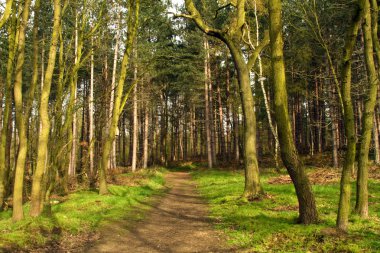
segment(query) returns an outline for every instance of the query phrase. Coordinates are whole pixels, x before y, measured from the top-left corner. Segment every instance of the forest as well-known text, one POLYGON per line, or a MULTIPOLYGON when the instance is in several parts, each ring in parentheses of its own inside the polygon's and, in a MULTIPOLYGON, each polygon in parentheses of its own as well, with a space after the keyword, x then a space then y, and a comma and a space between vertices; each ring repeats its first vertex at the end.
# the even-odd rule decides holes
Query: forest
POLYGON ((380 72, 379 9, 377 0, 33 0, 0 0, 0 252, 380 252, 380 244, 380 72))

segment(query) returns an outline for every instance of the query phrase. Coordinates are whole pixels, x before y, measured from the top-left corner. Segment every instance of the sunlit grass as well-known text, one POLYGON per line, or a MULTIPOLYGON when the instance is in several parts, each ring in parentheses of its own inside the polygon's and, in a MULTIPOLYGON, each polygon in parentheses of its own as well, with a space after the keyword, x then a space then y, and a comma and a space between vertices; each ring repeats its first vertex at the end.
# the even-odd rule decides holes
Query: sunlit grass
POLYGON ((193 176, 198 183, 200 192, 208 201, 211 205, 211 215, 218 221, 217 227, 227 233, 230 243, 238 248, 246 248, 254 252, 341 252, 380 252, 380 182, 371 181, 369 185, 370 196, 370 212, 371 218, 363 221, 353 214, 350 218, 350 230, 348 235, 342 235, 330 234, 335 223, 339 194, 339 184, 313 185, 321 221, 319 224, 307 226, 296 224, 298 212, 296 195, 292 185, 278 185, 268 184, 268 179, 277 175, 273 173, 263 173, 262 178, 263 185, 268 197, 262 200, 248 203, 240 199, 244 185, 244 175, 240 172, 232 172, 212 170, 193 171, 193 176))
MULTIPOLYGON (((153 194, 159 192, 164 186, 163 170, 148 170, 139 172, 143 178, 137 186, 110 185, 109 190, 110 194, 102 196, 96 192, 88 191, 81 191, 70 194, 68 200, 52 207, 52 217, 41 217, 33 219, 28 217, 21 221, 16 223, 12 222, 11 217, 11 211, 0 213, 0 249, 3 247, 19 247, 23 248, 31 246, 42 245, 46 243, 50 240, 58 239, 63 231, 73 235, 83 232, 88 232, 98 227, 104 222, 108 222, 128 216, 128 218, 135 219, 141 219, 141 217, 134 217, 130 215, 133 208, 137 206, 153 194)), ((24 208, 25 215, 28 213, 29 206, 27 203, 24 208)), ((132 177, 132 174, 126 174, 125 177, 132 177)), ((136 216, 142 215, 136 212, 136 216)))

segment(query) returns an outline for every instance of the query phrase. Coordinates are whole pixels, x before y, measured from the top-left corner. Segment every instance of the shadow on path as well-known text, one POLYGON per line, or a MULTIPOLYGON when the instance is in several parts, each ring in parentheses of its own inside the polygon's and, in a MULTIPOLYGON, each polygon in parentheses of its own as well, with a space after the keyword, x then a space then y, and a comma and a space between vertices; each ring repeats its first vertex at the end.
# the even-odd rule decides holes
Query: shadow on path
POLYGON ((168 192, 159 198, 156 204, 148 203, 140 203, 150 207, 146 218, 131 225, 128 221, 123 221, 112 223, 103 228, 101 232, 100 238, 97 242, 86 249, 86 252, 104 252, 161 253, 214 252, 237 252, 228 247, 222 234, 214 230, 211 223, 212 219, 208 218, 207 205, 198 194, 189 174, 186 172, 171 172, 166 177, 167 186, 171 189, 168 192))

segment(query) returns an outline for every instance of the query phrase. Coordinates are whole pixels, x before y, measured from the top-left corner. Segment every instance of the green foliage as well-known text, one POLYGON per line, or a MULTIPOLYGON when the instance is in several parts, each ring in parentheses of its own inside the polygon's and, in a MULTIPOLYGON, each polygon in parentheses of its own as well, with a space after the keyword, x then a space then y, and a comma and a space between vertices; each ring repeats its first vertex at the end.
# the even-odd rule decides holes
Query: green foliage
MULTIPOLYGON (((56 205, 52 207, 52 217, 27 218, 17 223, 12 223, 10 211, 0 213, 0 250, 4 247, 26 248, 30 246, 42 245, 52 240, 58 240, 62 234, 67 233, 75 235, 81 233, 92 231, 97 228, 103 223, 122 218, 128 216, 129 219, 141 219, 141 214, 135 216, 132 212, 133 209, 153 194, 159 192, 164 184, 163 174, 164 170, 149 170, 137 172, 139 178, 142 178, 136 186, 120 185, 109 185, 109 195, 100 195, 96 192, 88 191, 84 191, 76 192, 68 196, 68 200, 56 205)), ((136 174, 126 174, 125 177, 130 178, 136 177, 136 174)), ((24 206, 24 213, 28 213, 29 204, 24 206)))
MULTIPOLYGON (((318 208, 320 212, 321 220, 320 224, 307 226, 296 224, 297 212, 297 200, 293 186, 289 184, 283 185, 268 184, 268 179, 277 175, 270 173, 264 173, 261 178, 268 197, 260 201, 248 202, 243 202, 240 198, 244 183, 244 178, 241 172, 211 171, 193 172, 194 179, 198 182, 201 194, 206 198, 211 205, 211 216, 220 222, 216 225, 228 235, 230 243, 238 248, 247 248, 255 252, 304 252, 308 251, 315 252, 376 252, 380 250, 379 236, 380 226, 380 195, 372 194, 370 209, 371 218, 363 221, 352 215, 351 220, 350 231, 347 235, 338 233, 334 230, 339 192, 339 184, 315 185, 313 189, 315 193, 318 208)), ((369 187, 372 193, 380 193, 379 183, 372 181, 369 187)))

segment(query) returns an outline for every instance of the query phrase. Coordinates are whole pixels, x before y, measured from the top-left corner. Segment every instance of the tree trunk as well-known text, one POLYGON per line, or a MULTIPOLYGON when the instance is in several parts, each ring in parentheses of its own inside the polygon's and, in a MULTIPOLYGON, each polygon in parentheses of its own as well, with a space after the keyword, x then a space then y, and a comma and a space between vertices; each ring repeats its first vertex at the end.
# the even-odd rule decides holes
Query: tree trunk
POLYGON ((38 142, 38 148, 37 165, 33 177, 33 181, 31 197, 30 215, 33 217, 39 216, 42 211, 40 208, 43 204, 44 198, 43 191, 41 191, 42 185, 42 179, 45 171, 48 148, 50 128, 50 121, 48 112, 50 91, 56 58, 61 16, 61 4, 60 0, 54 0, 54 19, 52 39, 50 48, 49 57, 46 73, 41 73, 45 75, 43 88, 41 94, 39 111, 40 119, 40 128, 38 142))
POLYGON ((218 99, 219 113, 219 138, 220 152, 220 156, 223 161, 226 157, 225 154, 225 141, 224 122, 223 107, 221 95, 221 92, 219 83, 218 81, 217 90, 218 99))
MULTIPOLYGON (((138 114, 137 95, 137 86, 135 86, 133 92, 133 133, 132 156, 132 172, 135 172, 137 167, 137 160, 138 132, 138 114)), ((137 65, 135 62, 134 73, 134 79, 137 80, 137 65)), ((137 59, 135 56, 135 61, 137 61, 137 59)))
POLYGON ((295 187, 299 205, 299 222, 305 224, 317 223, 318 219, 318 215, 315 200, 309 180, 299 158, 293 139, 288 110, 288 102, 286 86, 285 71, 283 52, 282 26, 281 13, 282 5, 281 0, 269 0, 270 26, 270 35, 271 55, 274 86, 274 90, 275 116, 278 128, 278 133, 282 159, 284 164, 287 169, 295 187))
POLYGON ((245 175, 245 187, 243 197, 250 199, 257 198, 263 191, 260 181, 258 164, 256 150, 256 117, 254 107, 254 100, 250 84, 250 72, 242 56, 242 53, 230 42, 228 46, 234 59, 235 67, 237 71, 241 102, 243 107, 244 125, 244 153, 245 175))
MULTIPOLYGON (((119 16, 116 29, 115 44, 114 53, 113 66, 112 75, 111 92, 109 108, 108 112, 107 125, 108 131, 111 121, 110 123, 113 114, 114 96, 116 84, 116 81, 117 67, 119 48, 120 38, 120 32, 121 15, 119 12, 119 16)), ((109 162, 109 169, 115 169, 116 167, 116 139, 112 144, 112 149, 109 162)))
POLYGON ((128 6, 129 13, 128 14, 128 34, 126 43, 125 47, 125 51, 122 62, 119 81, 116 89, 115 96, 113 112, 109 132, 106 137, 102 151, 101 163, 99 173, 99 194, 107 194, 108 192, 106 178, 106 170, 108 163, 111 150, 112 144, 114 140, 119 119, 121 113, 132 89, 136 87, 136 80, 131 86, 127 93, 122 97, 123 93, 125 80, 127 75, 127 70, 131 53, 134 43, 137 31, 138 25, 138 21, 140 6, 140 0, 135 0, 133 1, 129 1, 128 6))
POLYGON ((208 64, 209 58, 209 45, 208 40, 205 36, 204 39, 204 47, 206 55, 205 56, 205 127, 207 142, 206 140, 207 149, 208 167, 211 168, 213 167, 213 160, 211 138, 212 138, 211 133, 210 115, 209 96, 209 72, 208 74, 209 68, 209 62, 208 64))
POLYGON ((78 26, 78 14, 76 14, 75 21, 75 53, 74 66, 72 75, 71 80, 71 87, 69 111, 71 122, 68 120, 70 122, 69 137, 70 142, 71 140, 70 159, 68 171, 68 175, 75 178, 76 170, 76 148, 77 140, 76 142, 77 136, 77 115, 75 107, 77 100, 77 83, 80 58, 81 58, 81 48, 82 40, 79 43, 78 26))
MULTIPOLYGON (((354 112, 351 95, 351 67, 352 63, 351 59, 355 46, 359 28, 363 13, 361 8, 355 15, 345 41, 344 53, 342 63, 343 68, 342 71, 342 94, 344 113, 344 124, 347 141, 347 150, 345 155, 345 159, 342 172, 340 187, 340 195, 337 222, 337 228, 346 232, 348 225, 348 218, 350 211, 351 185, 351 172, 354 168, 356 148, 356 140, 355 123, 354 112)), ((359 0, 360 7, 364 7, 363 3, 367 0, 359 0)))
POLYGON ((226 144, 227 156, 227 160, 230 161, 231 157, 232 143, 232 139, 231 128, 232 130, 230 114, 232 110, 231 107, 230 88, 230 72, 229 68, 228 59, 226 61, 226 104, 227 102, 226 109, 226 144))
POLYGON ((25 58, 25 39, 26 29, 29 17, 29 11, 31 3, 31 0, 26 0, 22 12, 22 19, 18 31, 18 53, 15 71, 14 95, 16 118, 16 124, 18 132, 19 142, 15 172, 13 198, 13 211, 12 220, 17 221, 23 219, 23 189, 25 165, 27 150, 27 136, 26 132, 28 121, 28 115, 24 115, 23 104, 23 94, 22 90, 23 86, 23 69, 25 58))
POLYGON ((375 113, 373 123, 374 125, 372 134, 374 142, 375 164, 378 165, 380 164, 380 151, 379 134, 379 130, 376 119, 377 117, 375 113))
POLYGON ((5 91, 5 97, 3 117, 3 126, 1 130, 0 141, 0 210, 2 209, 4 201, 5 196, 8 189, 7 188, 8 175, 9 167, 7 162, 7 158, 10 159, 10 155, 7 155, 7 150, 8 144, 10 144, 12 140, 8 137, 8 133, 11 129, 12 107, 12 79, 14 68, 14 61, 18 43, 16 40, 16 15, 12 13, 11 22, 8 28, 8 56, 7 69, 5 91))
POLYGON ((238 102, 236 100, 237 96, 237 92, 238 88, 236 85, 235 88, 234 100, 233 113, 233 124, 234 142, 234 159, 237 164, 241 163, 240 162, 240 158, 239 141, 239 107, 236 103, 238 102))
POLYGON ((95 143, 94 134, 94 57, 93 38, 91 41, 91 76, 89 94, 88 100, 89 120, 89 177, 90 185, 92 185, 94 176, 94 147, 95 143))
POLYGON ((147 102, 146 101, 145 107, 144 126, 144 132, 143 157, 143 167, 144 169, 148 167, 148 162, 149 148, 148 144, 149 140, 149 110, 147 102))
POLYGON ((364 24, 363 23, 364 38, 365 58, 368 80, 368 90, 366 96, 362 121, 362 127, 360 140, 358 160, 357 183, 356 203, 355 210, 362 218, 368 218, 368 158, 374 119, 374 110, 376 105, 376 101, 379 82, 375 62, 373 45, 375 39, 378 44, 377 30, 377 20, 378 10, 372 14, 374 20, 372 20, 371 15, 370 0, 365 0, 363 12, 364 24), (374 31, 371 22, 373 21, 376 28, 374 31))
POLYGON ((0 22, 0 29, 2 28, 7 21, 10 16, 12 11, 13 1, 14 0, 7 0, 6 3, 5 9, 2 16, 1 15, 0 22))

